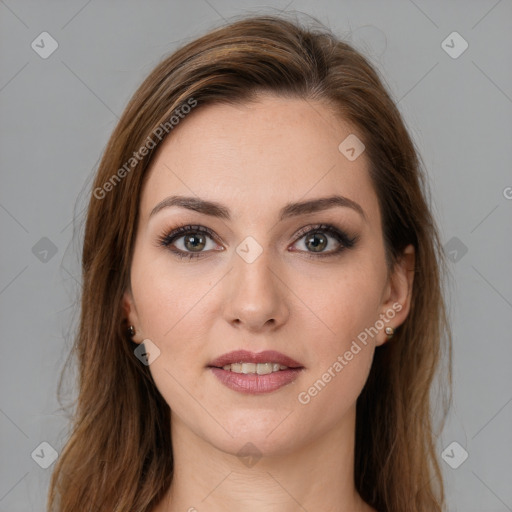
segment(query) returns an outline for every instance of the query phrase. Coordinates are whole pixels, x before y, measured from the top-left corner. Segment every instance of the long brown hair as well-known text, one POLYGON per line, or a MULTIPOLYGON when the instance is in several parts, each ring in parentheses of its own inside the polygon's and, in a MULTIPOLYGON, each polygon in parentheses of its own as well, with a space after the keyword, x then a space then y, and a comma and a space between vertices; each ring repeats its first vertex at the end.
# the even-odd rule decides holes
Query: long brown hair
POLYGON ((82 284, 80 323, 72 354, 77 358, 79 370, 78 393, 71 434, 55 466, 49 490, 48 510, 61 512, 112 511, 150 512, 171 484, 173 469, 169 407, 157 390, 147 366, 134 357, 135 344, 127 337, 121 299, 128 286, 142 184, 153 155, 166 134, 173 135, 170 121, 185 104, 200 110, 202 104, 248 102, 260 91, 323 102, 358 129, 366 148, 372 181, 379 199, 389 269, 409 243, 416 251, 415 273, 410 314, 391 341, 377 348, 369 377, 357 403, 355 466, 355 486, 364 500, 381 512, 436 512, 444 509, 444 490, 436 452, 431 391, 433 380, 446 360, 448 364, 443 383, 451 384, 451 340, 442 290, 444 260, 437 229, 432 215, 421 161, 397 108, 374 68, 362 54, 321 26, 306 26, 279 16, 260 16, 238 19, 193 41, 163 60, 144 81, 129 102, 108 143, 97 172, 87 214, 82 259, 82 284), (144 157, 133 159, 142 146, 148 148, 144 157))

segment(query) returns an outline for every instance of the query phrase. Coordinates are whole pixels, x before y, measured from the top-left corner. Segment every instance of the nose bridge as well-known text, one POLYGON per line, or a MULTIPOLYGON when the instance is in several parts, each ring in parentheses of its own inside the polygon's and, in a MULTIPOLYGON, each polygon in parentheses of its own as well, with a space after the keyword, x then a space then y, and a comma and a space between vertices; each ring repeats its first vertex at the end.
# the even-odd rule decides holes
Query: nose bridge
POLYGON ((272 260, 272 250, 262 245, 254 238, 249 236, 237 246, 233 255, 233 271, 230 278, 229 297, 227 297, 229 321, 236 321, 243 323, 252 328, 260 328, 270 320, 275 324, 284 321, 286 310, 285 299, 276 268, 277 262, 272 260))
POLYGON ((238 284, 237 288, 249 296, 262 293, 273 294, 273 277, 271 251, 269 247, 261 245, 254 237, 248 235, 236 248, 233 256, 234 270, 234 278, 238 284))

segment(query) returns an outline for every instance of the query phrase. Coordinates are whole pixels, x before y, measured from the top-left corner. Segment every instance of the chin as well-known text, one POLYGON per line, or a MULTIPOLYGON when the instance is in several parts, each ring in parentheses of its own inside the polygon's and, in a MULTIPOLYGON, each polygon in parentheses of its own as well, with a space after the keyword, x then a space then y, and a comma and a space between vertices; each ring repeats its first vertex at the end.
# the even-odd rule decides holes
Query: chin
POLYGON ((228 454, 241 457, 253 455, 270 457, 287 455, 300 447, 303 430, 297 431, 299 427, 287 417, 288 413, 284 414, 279 414, 274 411, 244 412, 238 414, 231 418, 226 418, 222 425, 232 436, 222 429, 218 429, 214 432, 206 432, 205 440, 218 449, 228 454))

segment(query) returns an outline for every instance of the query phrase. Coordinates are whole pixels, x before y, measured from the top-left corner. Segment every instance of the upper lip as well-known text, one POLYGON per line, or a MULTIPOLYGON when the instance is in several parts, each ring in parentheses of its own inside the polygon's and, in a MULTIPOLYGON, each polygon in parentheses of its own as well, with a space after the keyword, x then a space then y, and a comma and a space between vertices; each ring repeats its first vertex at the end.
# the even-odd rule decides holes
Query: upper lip
POLYGON ((279 352, 271 350, 263 351, 258 353, 254 353, 246 350, 236 350, 222 355, 211 362, 208 366, 221 368, 224 366, 234 363, 277 363, 292 368, 300 368, 304 367, 300 363, 289 357, 279 352))

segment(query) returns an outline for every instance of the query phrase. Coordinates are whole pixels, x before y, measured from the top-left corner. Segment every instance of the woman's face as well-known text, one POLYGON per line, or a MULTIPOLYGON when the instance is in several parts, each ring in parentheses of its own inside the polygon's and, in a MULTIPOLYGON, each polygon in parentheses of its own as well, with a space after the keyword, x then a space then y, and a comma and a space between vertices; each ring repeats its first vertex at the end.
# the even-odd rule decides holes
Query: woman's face
POLYGON ((172 421, 219 449, 235 454, 249 441, 263 454, 287 453, 332 432, 346 432, 353 427, 356 400, 368 376, 375 346, 386 342, 385 327, 401 325, 409 309, 410 274, 401 266, 388 275, 378 201, 368 174, 368 160, 352 129, 321 103, 263 95, 256 103, 237 106, 217 104, 199 108, 179 123, 160 148, 153 161, 141 197, 139 221, 131 271, 131 290, 125 294, 124 303, 129 322, 136 327, 135 341, 143 342, 151 357, 150 371, 160 392, 172 410, 172 421), (245 359, 238 354, 216 361, 222 355, 241 350, 250 352, 245 359), (173 230, 192 225, 175 235, 173 230), (275 351, 257 359, 262 351, 275 351))

